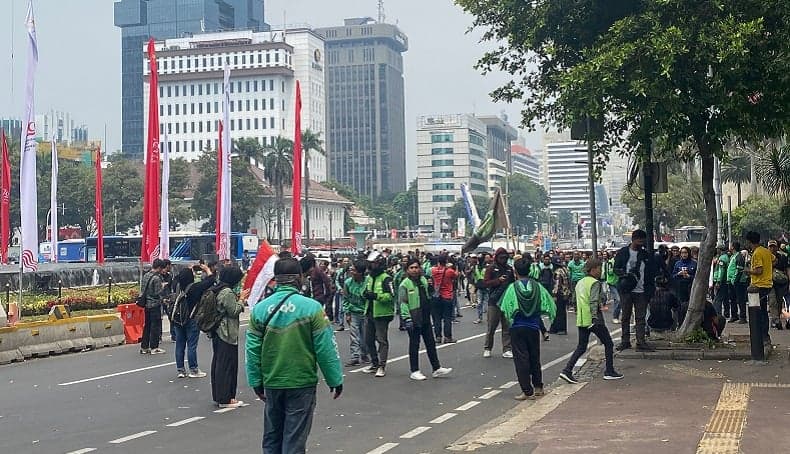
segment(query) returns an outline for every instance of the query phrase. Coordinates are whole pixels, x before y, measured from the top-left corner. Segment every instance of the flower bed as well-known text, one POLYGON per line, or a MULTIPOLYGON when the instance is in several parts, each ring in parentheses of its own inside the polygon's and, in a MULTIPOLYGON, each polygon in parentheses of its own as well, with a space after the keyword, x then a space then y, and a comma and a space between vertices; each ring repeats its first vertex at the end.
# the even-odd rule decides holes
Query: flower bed
POLYGON ((106 309, 111 309, 123 304, 133 304, 139 292, 137 285, 113 286, 108 302, 108 290, 106 286, 80 289, 64 289, 60 300, 57 295, 24 293, 21 311, 22 317, 29 316, 43 315, 47 314, 52 306, 59 304, 68 305, 71 311, 106 309))

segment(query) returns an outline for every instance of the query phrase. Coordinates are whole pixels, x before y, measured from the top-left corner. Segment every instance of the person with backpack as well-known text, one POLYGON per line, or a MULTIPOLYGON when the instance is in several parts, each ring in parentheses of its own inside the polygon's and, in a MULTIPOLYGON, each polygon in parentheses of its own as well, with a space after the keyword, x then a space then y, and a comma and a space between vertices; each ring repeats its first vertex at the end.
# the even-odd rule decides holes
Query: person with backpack
POLYGON ((337 346, 331 325, 320 303, 299 293, 303 279, 299 262, 295 259, 288 258, 277 261, 274 266, 274 276, 277 286, 274 294, 253 306, 246 336, 246 373, 248 384, 265 404, 262 448, 264 453, 305 453, 307 441, 312 425, 318 381, 318 367, 335 399, 341 396, 343 389, 343 373, 337 346))
POLYGON ((155 259, 152 263, 152 267, 150 271, 144 275, 141 281, 141 289, 140 293, 143 303, 145 312, 144 317, 144 326, 141 341, 141 345, 140 354, 162 354, 166 351, 159 347, 162 331, 162 307, 164 284, 161 278, 161 273, 165 263, 160 259, 155 259))
POLYGON ((200 268, 203 277, 200 282, 195 282, 195 276, 192 268, 183 268, 176 277, 177 290, 170 315, 171 325, 175 333, 176 344, 175 349, 175 356, 178 378, 204 378, 207 374, 198 368, 197 349, 200 331, 194 316, 197 305, 204 293, 215 284, 211 268, 201 263, 200 268), (185 350, 189 367, 189 372, 184 368, 185 350))
POLYGON ((211 369, 212 395, 214 401, 221 408, 234 408, 242 406, 243 402, 236 399, 237 386, 238 364, 239 315, 244 310, 244 302, 249 294, 249 289, 241 291, 239 285, 243 275, 241 269, 236 265, 227 265, 220 270, 216 284, 209 291, 214 297, 216 301, 215 307, 220 316, 219 324, 215 330, 210 333, 212 340, 213 353, 211 369))
POLYGON ((546 315, 552 320, 556 314, 556 307, 549 291, 530 275, 532 260, 528 254, 514 261, 515 282, 509 285, 501 299, 500 308, 510 327, 511 342, 515 369, 521 392, 515 399, 521 401, 538 397, 544 395, 541 364, 540 359, 540 336, 542 325, 542 315, 546 315))

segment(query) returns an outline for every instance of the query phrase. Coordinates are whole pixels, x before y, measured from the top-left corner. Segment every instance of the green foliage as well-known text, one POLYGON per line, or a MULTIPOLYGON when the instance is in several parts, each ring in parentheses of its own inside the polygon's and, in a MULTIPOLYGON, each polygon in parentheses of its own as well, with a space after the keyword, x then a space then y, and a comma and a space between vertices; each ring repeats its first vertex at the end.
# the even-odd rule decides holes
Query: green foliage
POLYGON ((103 309, 109 309, 124 304, 133 304, 136 297, 139 293, 138 285, 129 285, 113 286, 108 303, 106 286, 83 289, 64 289, 60 301, 55 295, 24 293, 21 312, 23 317, 37 316, 47 314, 52 306, 59 304, 67 304, 71 311, 77 311, 103 309))
POLYGON ((568 209, 563 209, 558 211, 557 218, 557 222, 564 233, 569 234, 567 233, 575 234, 575 226, 576 222, 573 213, 568 209))
POLYGON ((508 179, 508 205, 512 227, 520 227, 519 231, 529 235, 534 232, 536 223, 540 224, 541 220, 546 220, 546 209, 548 205, 548 195, 545 189, 535 183, 527 176, 520 174, 512 174, 508 179))
POLYGON ((769 149, 758 155, 755 165, 755 170, 758 180, 768 194, 778 197, 785 201, 786 203, 790 203, 790 144, 783 147, 771 146, 769 149))
POLYGON ((732 214, 733 238, 735 239, 742 238, 745 233, 749 231, 754 231, 759 232, 762 238, 778 238, 785 229, 782 217, 782 206, 779 200, 768 197, 758 196, 752 196, 746 200, 743 204, 734 209, 732 214))
POLYGON ((708 348, 712 348, 715 344, 716 340, 710 337, 701 327, 697 327, 686 336, 685 335, 684 341, 689 344, 705 344, 708 348))
POLYGON ((275 195, 277 214, 277 225, 278 237, 282 243, 284 238, 282 221, 285 209, 284 202, 284 186, 290 186, 293 182, 293 152, 294 142, 282 137, 277 137, 274 145, 267 148, 264 151, 263 163, 264 167, 264 176, 275 191, 275 195))
MULTIPOLYGON (((686 225, 705 225, 705 207, 701 187, 700 177, 693 173, 690 179, 687 175, 668 174, 668 193, 655 195, 656 217, 662 220, 668 229, 686 225)), ((638 188, 625 189, 622 196, 622 201, 630 210, 634 224, 645 226, 644 203, 644 198, 642 194, 637 195, 638 188)))
POLYGON ((742 185, 750 183, 751 179, 751 156, 741 152, 739 153, 730 155, 721 165, 721 178, 724 183, 734 183, 737 187, 737 201, 740 206, 742 201, 741 192, 742 185))
POLYGON ((142 195, 143 191, 142 164, 137 161, 116 158, 110 161, 108 168, 103 171, 103 192, 104 226, 106 234, 115 233, 114 225, 117 217, 117 230, 122 233, 141 224, 142 220, 142 195))

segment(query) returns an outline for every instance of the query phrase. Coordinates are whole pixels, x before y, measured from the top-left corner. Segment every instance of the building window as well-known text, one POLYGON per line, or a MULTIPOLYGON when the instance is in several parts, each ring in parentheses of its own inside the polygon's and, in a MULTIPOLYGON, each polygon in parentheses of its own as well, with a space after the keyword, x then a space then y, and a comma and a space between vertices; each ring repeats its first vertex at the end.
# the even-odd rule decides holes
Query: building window
POLYGON ((251 119, 247 118, 249 119, 246 119, 246 129, 249 130, 251 129, 251 119))
POLYGON ((433 184, 433 190, 451 190, 455 189, 455 187, 454 183, 436 183, 438 184, 433 184))
POLYGON ((443 171, 439 172, 433 172, 432 175, 433 178, 450 178, 454 177, 454 172, 452 171, 443 171))
POLYGON ((270 110, 274 110, 274 98, 270 98, 270 110))
POLYGON ((455 196, 451 195, 434 195, 432 199, 433 202, 454 202, 455 200, 455 196))
POLYGON ((274 81, 275 80, 271 79, 269 81, 269 89, 270 91, 274 91, 274 81))
POLYGON ((238 128, 239 130, 243 130, 243 126, 242 119, 238 119, 237 122, 238 124, 238 128))
POLYGON ((483 185, 475 183, 471 183, 470 186, 471 189, 475 191, 486 192, 487 192, 487 189, 485 185, 483 185))
POLYGON ((470 160, 470 166, 478 168, 485 169, 486 167, 486 165, 485 164, 478 161, 472 160, 470 160))
POLYGON ((176 104, 175 107, 175 115, 180 115, 180 104, 176 104))
POLYGON ((256 92, 258 91, 258 80, 254 80, 256 81, 253 81, 253 91, 256 92))
POLYGON ((478 134, 470 132, 470 137, 469 141, 474 144, 485 147, 486 146, 485 139, 484 137, 478 134))
POLYGON ((204 85, 200 84, 198 86, 198 95, 203 95, 203 86, 204 85))
POLYGON ((454 152, 453 148, 432 148, 431 153, 432 155, 436 155, 453 154, 454 152))
POLYGON ((470 176, 472 179, 476 179, 484 181, 486 181, 486 179, 484 175, 480 173, 476 172, 470 172, 470 176))
POLYGON ((171 97, 172 96, 171 93, 171 86, 168 86, 167 89, 167 97, 171 97))
POLYGON ((434 143, 449 142, 453 142, 453 134, 449 133, 431 133, 431 142, 434 143))
POLYGON ((254 120, 254 128, 255 130, 259 129, 259 120, 260 119, 256 118, 254 120))
POLYGON ((180 86, 176 85, 178 86, 175 86, 175 95, 176 97, 180 96, 179 92, 180 86))
POLYGON ((454 160, 448 159, 444 160, 432 160, 432 166, 453 166, 454 164, 454 160))
POLYGON ((271 129, 275 129, 275 119, 274 117, 270 117, 270 127, 271 129))
POLYGON ((255 99, 253 104, 254 108, 254 111, 258 111, 259 107, 259 100, 257 99, 255 99))
POLYGON ((195 104, 193 103, 190 104, 191 111, 191 115, 194 115, 195 113, 195 104))
POLYGON ((201 114, 203 113, 203 105, 202 103, 198 103, 198 113, 201 114))

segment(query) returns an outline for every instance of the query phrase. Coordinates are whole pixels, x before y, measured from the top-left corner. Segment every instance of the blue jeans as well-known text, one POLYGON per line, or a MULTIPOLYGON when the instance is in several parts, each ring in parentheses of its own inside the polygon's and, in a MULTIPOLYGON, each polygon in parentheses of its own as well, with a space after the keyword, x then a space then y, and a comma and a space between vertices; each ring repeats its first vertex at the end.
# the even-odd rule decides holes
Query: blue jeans
POLYGON ((451 299, 438 298, 432 302, 431 312, 434 330, 436 339, 448 338, 452 338, 452 320, 455 314, 455 310, 453 300, 451 299))
POLYGON ((485 313, 486 313, 488 304, 489 294, 488 289, 484 288, 480 288, 482 289, 477 289, 477 312, 478 320, 482 320, 485 313))
POLYGON ((362 356, 368 356, 367 347, 365 341, 364 328, 365 330, 365 315, 363 314, 349 313, 350 320, 349 324, 350 352, 352 360, 360 360, 362 356))
POLYGON ((306 444, 311 429, 316 400, 316 386, 306 388, 286 389, 265 389, 266 400, 264 410, 264 429, 262 445, 263 454, 302 454, 306 452, 306 444))
POLYGON ((610 294, 613 301, 613 318, 619 318, 621 311, 621 302, 618 290, 615 286, 610 285, 608 286, 610 294))
POLYGON ((195 320, 190 320, 186 325, 182 326, 175 324, 171 325, 175 332, 176 341, 175 352, 175 357, 176 365, 178 370, 185 370, 184 366, 185 348, 187 353, 188 363, 190 370, 194 370, 198 369, 197 356, 197 348, 200 332, 195 320))
POLYGON ((335 311, 334 318, 336 322, 339 327, 345 327, 345 316, 342 304, 342 297, 339 292, 334 295, 334 310, 335 311))

